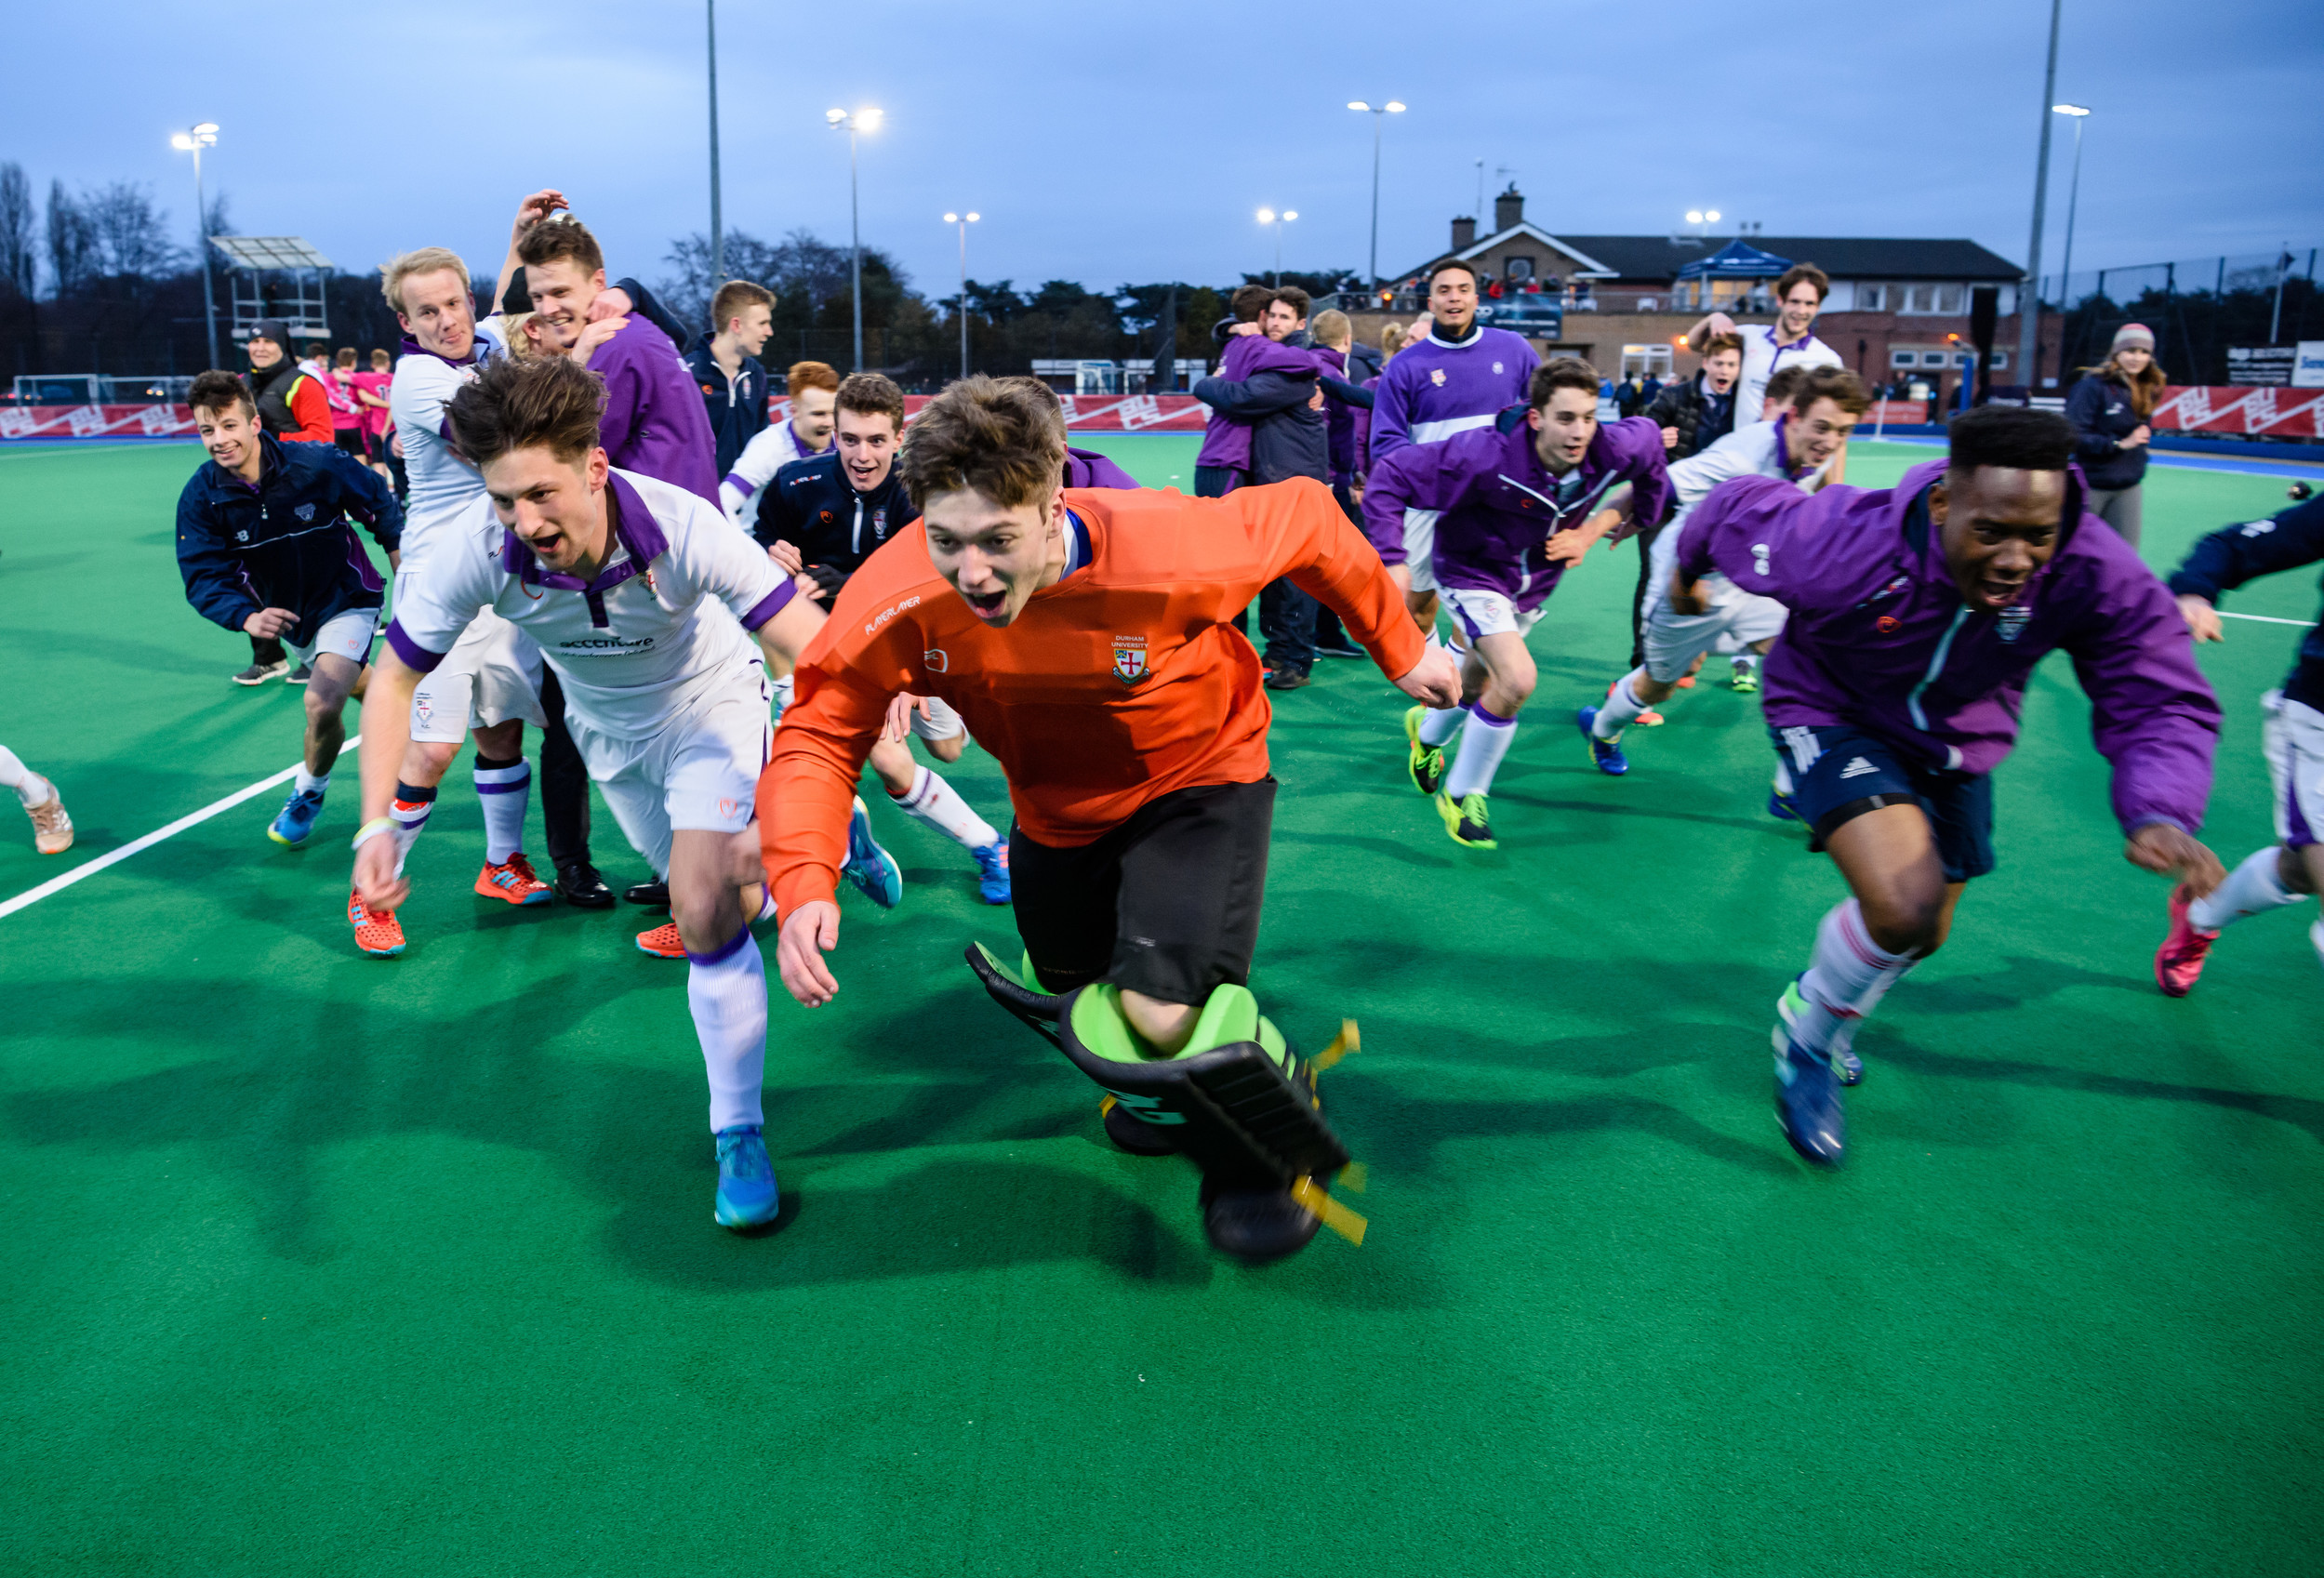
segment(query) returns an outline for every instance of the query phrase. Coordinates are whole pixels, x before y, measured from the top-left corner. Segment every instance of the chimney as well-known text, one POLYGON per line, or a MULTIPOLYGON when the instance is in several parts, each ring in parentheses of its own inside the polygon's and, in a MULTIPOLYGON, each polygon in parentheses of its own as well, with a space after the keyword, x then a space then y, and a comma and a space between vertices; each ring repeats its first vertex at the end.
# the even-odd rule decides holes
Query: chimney
POLYGON ((1471 217, 1457 217, 1451 221, 1452 249, 1456 252, 1464 250, 1475 244, 1477 220, 1471 217))
POLYGON ((1523 199, 1512 181, 1507 190, 1496 196, 1494 203, 1494 228, 1495 233, 1510 229, 1521 222, 1523 216, 1523 199))

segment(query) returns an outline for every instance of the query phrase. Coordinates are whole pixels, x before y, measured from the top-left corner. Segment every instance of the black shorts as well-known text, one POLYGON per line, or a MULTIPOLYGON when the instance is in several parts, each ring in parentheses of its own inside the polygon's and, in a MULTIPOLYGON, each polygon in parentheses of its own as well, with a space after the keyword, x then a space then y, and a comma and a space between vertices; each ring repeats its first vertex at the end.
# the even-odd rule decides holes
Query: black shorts
POLYGON ((1037 975, 1045 989, 1059 993, 1100 979, 1164 1001, 1200 1005, 1219 984, 1247 984, 1257 938, 1276 782, 1271 776, 1253 783, 1197 786, 1163 795, 1138 809, 1128 820, 1085 846, 1060 848, 1038 843, 1013 828, 1010 857, 1015 919, 1037 975))
POLYGON ((1893 747, 1873 734, 1843 726, 1771 728, 1770 733, 1784 773, 1789 776, 1792 804, 1813 831, 1812 849, 1822 850, 1831 831, 1859 815, 1885 804, 1917 802, 1930 821, 1947 882, 1959 883, 1994 870, 1992 788, 1989 775, 1907 765, 1893 747))
POLYGON ((1198 466, 1195 470, 1196 494, 1197 497, 1221 497, 1244 484, 1247 472, 1238 468, 1198 466))

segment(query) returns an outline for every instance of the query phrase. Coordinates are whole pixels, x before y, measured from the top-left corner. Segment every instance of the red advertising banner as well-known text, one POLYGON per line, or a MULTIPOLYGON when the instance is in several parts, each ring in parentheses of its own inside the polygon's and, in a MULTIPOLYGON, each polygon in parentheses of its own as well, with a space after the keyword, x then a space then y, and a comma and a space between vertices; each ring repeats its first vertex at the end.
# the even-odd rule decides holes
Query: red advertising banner
MULTIPOLYGON (((187 405, 147 405, 0 406, 0 441, 13 439, 193 437, 196 430, 187 405)), ((1207 420, 1207 408, 1189 395, 1060 395, 1069 430, 1078 432, 1202 432, 1207 420)), ((908 424, 932 396, 907 396, 908 424)), ((771 415, 777 420, 789 418, 789 401, 778 398, 771 403, 771 415)))
POLYGON ((2155 430, 2237 435, 2256 435, 2313 440, 2324 437, 2324 391, 2279 387, 2215 386, 2169 386, 2150 420, 2155 430))

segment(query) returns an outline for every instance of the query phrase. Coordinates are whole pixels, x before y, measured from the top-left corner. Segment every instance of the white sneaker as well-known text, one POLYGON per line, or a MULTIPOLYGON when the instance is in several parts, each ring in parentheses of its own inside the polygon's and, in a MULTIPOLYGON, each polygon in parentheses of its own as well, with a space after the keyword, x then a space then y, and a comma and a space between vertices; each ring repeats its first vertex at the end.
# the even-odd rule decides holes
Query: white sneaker
POLYGON ((41 855, 60 854, 71 846, 74 840, 73 825, 62 803, 60 794, 53 782, 44 779, 49 792, 46 802, 24 807, 35 830, 35 848, 41 855))

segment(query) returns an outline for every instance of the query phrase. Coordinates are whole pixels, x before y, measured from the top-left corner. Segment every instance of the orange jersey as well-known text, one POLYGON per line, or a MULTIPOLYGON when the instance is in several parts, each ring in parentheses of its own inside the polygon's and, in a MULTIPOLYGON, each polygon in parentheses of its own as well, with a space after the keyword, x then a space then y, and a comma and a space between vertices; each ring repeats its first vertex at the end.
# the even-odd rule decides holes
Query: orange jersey
POLYGON ((961 713, 972 736, 1003 765, 1017 822, 1029 839, 1056 847, 1087 844, 1161 795, 1191 786, 1257 781, 1269 771, 1266 737, 1271 713, 1254 647, 1226 621, 1283 575, 1339 613, 1348 630, 1391 677, 1419 663, 1425 643, 1379 557, 1320 482, 1297 480, 1198 500, 1171 492, 1068 489, 1065 499, 1089 534, 1090 561, 1056 585, 1037 591, 1007 628, 986 627, 936 571, 918 524, 881 547, 850 579, 798 665, 794 701, 785 714, 756 795, 766 871, 781 913, 834 895, 856 783, 896 693, 939 696, 961 713))

